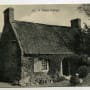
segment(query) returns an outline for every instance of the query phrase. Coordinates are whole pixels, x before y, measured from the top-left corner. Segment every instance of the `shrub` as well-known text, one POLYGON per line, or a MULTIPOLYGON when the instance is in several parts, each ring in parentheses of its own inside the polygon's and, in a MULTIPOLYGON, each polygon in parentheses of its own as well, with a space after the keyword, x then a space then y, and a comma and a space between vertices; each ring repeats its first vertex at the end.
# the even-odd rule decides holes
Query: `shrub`
POLYGON ((55 82, 59 82, 65 80, 65 77, 59 75, 59 73, 56 73, 53 78, 54 83, 55 82))
POLYGON ((79 76, 79 78, 85 78, 88 74, 88 70, 87 66, 80 66, 78 70, 79 76))
POLYGON ((34 81, 34 83, 38 84, 43 85, 43 84, 48 84, 48 83, 51 83, 52 79, 49 75, 47 75, 46 73, 35 73, 32 78, 32 81, 34 81), (35 74, 36 74, 36 75, 35 74), (35 75, 35 76, 34 76, 35 75))
POLYGON ((61 81, 65 80, 65 77, 61 76, 60 78, 59 76, 59 81, 61 81))
POLYGON ((75 76, 71 76, 70 80, 70 84, 73 86, 75 86, 79 84, 80 84, 80 82, 79 78, 75 76))
POLYGON ((53 80, 55 82, 59 82, 65 80, 65 77, 61 76, 53 80))

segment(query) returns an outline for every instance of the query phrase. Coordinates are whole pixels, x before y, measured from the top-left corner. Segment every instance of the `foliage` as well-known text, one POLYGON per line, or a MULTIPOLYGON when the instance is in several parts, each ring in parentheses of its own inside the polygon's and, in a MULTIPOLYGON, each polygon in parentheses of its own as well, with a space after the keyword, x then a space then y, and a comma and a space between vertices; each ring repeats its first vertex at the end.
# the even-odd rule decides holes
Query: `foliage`
POLYGON ((90 16, 90 4, 85 4, 81 5, 78 7, 79 11, 83 12, 88 16, 90 16))
POLYGON ((71 76, 70 80, 70 84, 73 86, 75 86, 79 84, 80 82, 79 77, 73 76, 71 76))
MULTIPOLYGON (((90 31, 90 29, 84 21, 83 25, 84 23, 84 29, 88 29, 87 30, 87 33, 83 32, 82 31, 82 36, 81 34, 83 42, 82 47, 82 52, 84 53, 88 53, 86 54, 90 55, 90 40, 89 42, 90 38, 90 33, 88 33, 88 31, 90 31)), ((79 6, 78 9, 80 12, 85 13, 87 17, 90 17, 90 4, 83 4, 79 6)))
POLYGON ((59 82, 65 80, 65 77, 61 76, 57 78, 53 78, 55 79, 52 81, 56 82, 59 82))
POLYGON ((78 70, 79 76, 80 78, 84 78, 88 75, 88 71, 87 66, 80 66, 78 70))
POLYGON ((88 55, 81 55, 81 58, 79 62, 79 66, 81 66, 86 65, 87 67, 88 63, 88 55))
POLYGON ((61 76, 60 75, 59 71, 58 71, 53 75, 52 80, 53 78, 53 82, 59 82, 65 80, 65 77, 61 76))

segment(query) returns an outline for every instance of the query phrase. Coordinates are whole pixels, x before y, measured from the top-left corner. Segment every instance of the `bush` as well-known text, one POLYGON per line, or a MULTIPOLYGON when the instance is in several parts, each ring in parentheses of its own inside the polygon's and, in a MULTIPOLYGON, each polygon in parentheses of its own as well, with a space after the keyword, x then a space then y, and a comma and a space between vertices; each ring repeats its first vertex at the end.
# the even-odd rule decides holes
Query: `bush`
POLYGON ((59 82, 65 80, 65 77, 58 75, 61 73, 57 72, 53 75, 52 79, 53 77, 53 82, 59 82))
POLYGON ((80 84, 80 82, 79 78, 75 76, 71 76, 70 80, 70 84, 73 86, 75 86, 79 84, 80 84))
POLYGON ((65 77, 61 76, 57 78, 53 78, 55 79, 52 81, 56 82, 59 82, 65 80, 65 77))
POLYGON ((35 73, 32 78, 31 81, 32 82, 33 80, 34 83, 40 85, 38 84, 42 85, 46 84, 51 83, 52 79, 50 76, 45 73, 35 73), (35 76, 34 77, 34 75, 35 75, 35 76))
POLYGON ((88 74, 88 70, 87 66, 80 66, 78 70, 79 76, 79 78, 85 78, 88 74))

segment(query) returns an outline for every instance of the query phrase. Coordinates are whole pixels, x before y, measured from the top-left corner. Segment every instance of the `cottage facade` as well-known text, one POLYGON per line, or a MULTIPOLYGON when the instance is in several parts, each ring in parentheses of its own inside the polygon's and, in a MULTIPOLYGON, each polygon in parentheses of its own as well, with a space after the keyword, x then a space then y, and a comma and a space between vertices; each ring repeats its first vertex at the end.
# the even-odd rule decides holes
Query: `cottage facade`
MULTIPOLYGON (((63 26, 50 25, 35 23, 20 21, 14 20, 14 12, 13 8, 9 8, 4 11, 4 26, 1 38, 1 53, 2 53, 0 57, 1 57, 2 68, 4 68, 1 70, 2 74, 2 78, 6 81, 13 81, 17 80, 19 81, 26 77, 30 76, 30 80, 33 81, 39 76, 47 76, 47 75, 52 76, 56 74, 58 72, 60 76, 72 74, 73 72, 72 67, 73 69, 73 65, 68 65, 71 64, 66 60, 65 60, 68 56, 76 54, 75 53, 73 48, 74 46, 75 36, 79 34, 78 33, 81 27, 80 24, 80 19, 71 20, 71 27, 63 26), (66 69, 64 68, 65 66, 66 68, 66 69)), ((78 47, 77 44, 76 46, 78 47)), ((46 77, 42 77, 44 78, 46 77)))

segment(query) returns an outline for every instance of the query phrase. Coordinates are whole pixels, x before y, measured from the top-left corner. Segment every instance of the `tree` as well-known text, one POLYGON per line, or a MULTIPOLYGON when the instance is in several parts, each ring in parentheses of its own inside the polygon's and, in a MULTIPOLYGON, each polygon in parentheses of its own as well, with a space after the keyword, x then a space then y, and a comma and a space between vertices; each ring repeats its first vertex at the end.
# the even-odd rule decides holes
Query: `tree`
MULTIPOLYGON (((82 33, 82 42, 83 40, 82 45, 82 51, 85 55, 86 54, 90 55, 90 27, 88 27, 88 26, 85 22, 84 24, 84 29, 83 27, 84 31, 82 33), (85 31, 86 31, 86 32, 85 33, 85 31)), ((90 4, 83 4, 79 6, 78 9, 80 12, 85 13, 87 17, 90 17, 90 4)))
POLYGON ((84 12, 89 18, 90 16, 90 4, 82 4, 84 5, 80 5, 78 8, 78 9, 80 12, 84 12))

